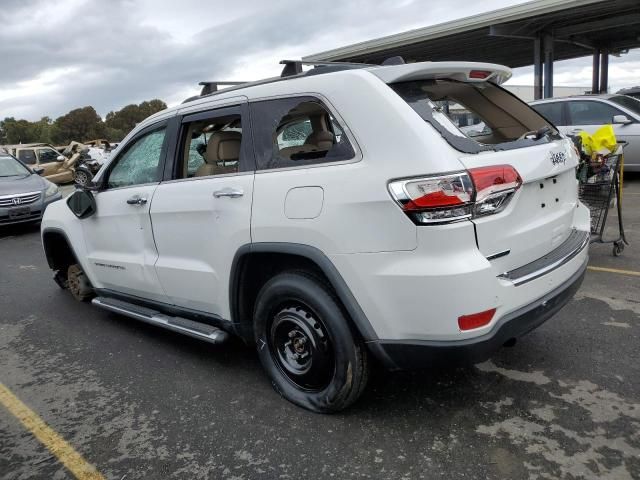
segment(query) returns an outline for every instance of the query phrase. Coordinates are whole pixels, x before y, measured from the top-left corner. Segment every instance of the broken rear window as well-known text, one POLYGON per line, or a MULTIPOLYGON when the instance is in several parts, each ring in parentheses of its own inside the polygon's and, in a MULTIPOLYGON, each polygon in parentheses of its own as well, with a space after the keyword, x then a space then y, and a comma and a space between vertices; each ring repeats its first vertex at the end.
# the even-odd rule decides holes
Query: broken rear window
POLYGON ((433 126, 454 148, 467 153, 475 153, 485 150, 502 150, 525 147, 559 138, 559 132, 532 108, 507 91, 490 82, 469 83, 444 79, 433 79, 396 83, 389 86, 402 98, 425 120, 433 126))

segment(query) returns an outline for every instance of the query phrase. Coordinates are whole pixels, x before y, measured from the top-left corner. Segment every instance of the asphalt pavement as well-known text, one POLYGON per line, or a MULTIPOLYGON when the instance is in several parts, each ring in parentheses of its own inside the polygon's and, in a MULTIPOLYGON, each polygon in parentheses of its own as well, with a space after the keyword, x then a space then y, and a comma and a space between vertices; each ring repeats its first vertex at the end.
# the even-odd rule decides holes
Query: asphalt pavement
MULTIPOLYGON (((558 315, 511 347, 500 350, 492 360, 472 367, 389 373, 376 369, 364 396, 351 409, 336 415, 318 415, 299 409, 280 398, 264 375, 254 351, 235 341, 215 347, 77 302, 53 283, 41 248, 38 226, 0 230, 0 382, 101 475, 108 479, 333 479, 362 478, 397 479, 627 479, 640 478, 640 176, 628 181, 623 200, 629 245, 621 257, 612 257, 610 245, 592 245, 590 266, 605 270, 589 270, 580 292, 558 315)), ((46 449, 15 414, 0 404, 0 480, 75 478, 60 460, 60 451, 46 449)))

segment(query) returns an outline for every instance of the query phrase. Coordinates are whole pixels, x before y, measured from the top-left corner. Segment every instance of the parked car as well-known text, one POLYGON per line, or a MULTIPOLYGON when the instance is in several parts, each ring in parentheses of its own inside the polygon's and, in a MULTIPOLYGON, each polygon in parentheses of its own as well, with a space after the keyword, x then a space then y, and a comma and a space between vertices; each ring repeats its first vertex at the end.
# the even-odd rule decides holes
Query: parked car
POLYGON ((529 103, 533 108, 554 124, 564 133, 568 135, 574 135, 582 130, 593 133, 605 124, 612 124, 617 140, 629 142, 624 151, 624 164, 625 171, 640 172, 640 100, 626 95, 610 94, 602 94, 598 95, 586 95, 540 100, 529 103))
MULTIPOLYGON (((57 186, 49 181, 41 177, 33 170, 12 156, 7 154, 0 153, 0 226, 17 223, 34 222, 40 221, 43 213, 47 206, 53 202, 62 198, 57 186)), ((41 172, 41 168, 36 171, 41 172)))
POLYGON ((625 95, 633 97, 637 99, 640 99, 640 86, 636 86, 634 87, 626 88, 618 91, 617 94, 621 95, 625 95))
POLYGON ((55 203, 47 210, 42 226, 42 242, 55 280, 78 300, 91 301, 99 307, 216 344, 232 334, 257 347, 258 355, 276 390, 289 401, 316 412, 335 412, 355 402, 366 385, 371 355, 390 369, 429 367, 437 362, 480 361, 546 321, 568 302, 582 281, 587 263, 590 223, 588 209, 578 201, 575 171, 579 160, 571 142, 530 107, 497 85, 511 76, 508 67, 483 63, 431 62, 386 66, 323 64, 303 73, 301 63, 287 62, 282 76, 207 94, 154 115, 137 125, 94 179, 90 188, 77 190, 66 202, 55 203), (465 136, 439 106, 442 101, 460 102, 484 121, 483 135, 465 136))
POLYGON ((7 145, 0 147, 0 152, 3 150, 17 158, 25 164, 31 167, 43 169, 43 176, 52 182, 58 184, 68 183, 73 181, 73 169, 70 165, 67 158, 58 151, 54 146, 44 143, 34 143, 32 144, 27 144, 7 145))

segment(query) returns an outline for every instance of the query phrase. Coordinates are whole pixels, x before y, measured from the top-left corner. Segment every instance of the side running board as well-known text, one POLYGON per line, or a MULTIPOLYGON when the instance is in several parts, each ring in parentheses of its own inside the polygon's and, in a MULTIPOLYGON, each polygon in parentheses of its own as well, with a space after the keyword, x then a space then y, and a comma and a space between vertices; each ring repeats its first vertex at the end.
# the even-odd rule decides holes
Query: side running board
POLYGON ((115 299, 103 297, 97 297, 92 300, 93 304, 101 308, 170 330, 190 336, 210 343, 217 344, 223 343, 229 338, 229 334, 223 330, 217 327, 183 318, 170 316, 151 309, 115 299))

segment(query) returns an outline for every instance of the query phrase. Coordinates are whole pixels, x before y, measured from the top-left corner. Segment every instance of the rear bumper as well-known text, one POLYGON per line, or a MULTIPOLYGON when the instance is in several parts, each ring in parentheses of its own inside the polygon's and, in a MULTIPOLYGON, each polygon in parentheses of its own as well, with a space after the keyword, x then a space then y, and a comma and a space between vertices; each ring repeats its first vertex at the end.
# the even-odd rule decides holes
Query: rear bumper
POLYGON ((501 318, 490 331, 480 336, 462 340, 450 341, 415 340, 395 340, 389 341, 377 340, 366 343, 371 352, 384 363, 387 368, 394 370, 423 368, 439 364, 465 364, 482 362, 507 342, 522 336, 539 326, 558 312, 574 295, 583 281, 587 265, 587 258, 581 267, 562 285, 541 298, 501 318))

